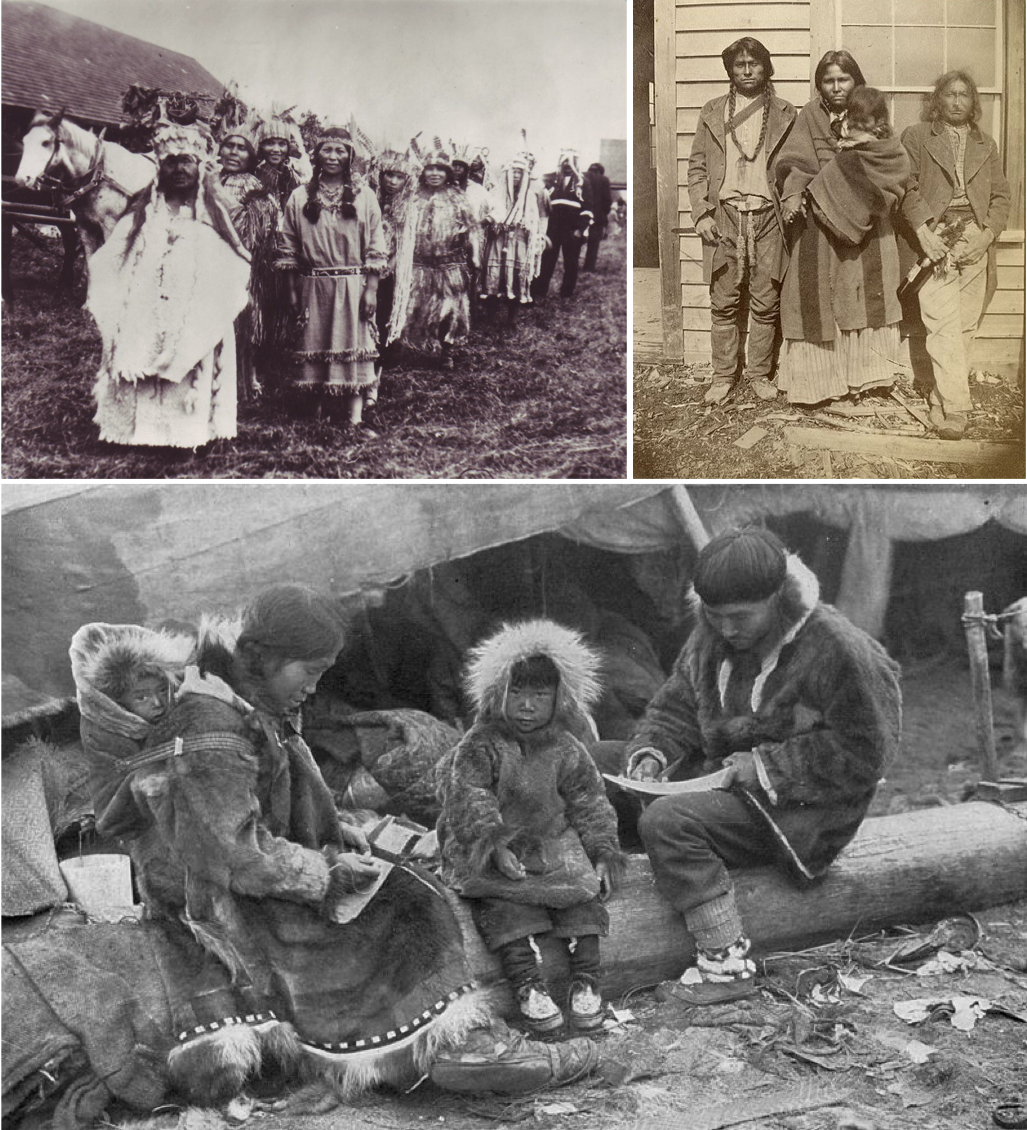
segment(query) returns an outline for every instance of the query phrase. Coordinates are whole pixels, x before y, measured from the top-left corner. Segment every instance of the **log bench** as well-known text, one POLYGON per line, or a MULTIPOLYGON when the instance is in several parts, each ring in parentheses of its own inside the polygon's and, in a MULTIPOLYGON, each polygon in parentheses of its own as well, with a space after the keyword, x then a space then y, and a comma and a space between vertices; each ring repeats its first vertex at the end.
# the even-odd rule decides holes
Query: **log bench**
MULTIPOLYGON (((853 840, 821 879, 801 890, 774 868, 746 869, 735 873, 737 903, 758 955, 871 932, 890 925, 927 923, 958 911, 972 911, 1027 898, 1027 803, 1003 806, 979 801, 867 819, 853 840)), ((681 920, 656 892, 647 857, 632 856, 625 882, 609 904, 611 929, 602 946, 604 992, 614 1001, 631 990, 679 976, 689 962, 695 947, 681 920)), ((461 926, 473 972, 484 985, 503 981, 498 961, 485 950, 466 903, 454 895, 452 899, 461 926)), ((566 979, 565 954, 552 938, 539 939, 545 968, 560 993, 566 979)))

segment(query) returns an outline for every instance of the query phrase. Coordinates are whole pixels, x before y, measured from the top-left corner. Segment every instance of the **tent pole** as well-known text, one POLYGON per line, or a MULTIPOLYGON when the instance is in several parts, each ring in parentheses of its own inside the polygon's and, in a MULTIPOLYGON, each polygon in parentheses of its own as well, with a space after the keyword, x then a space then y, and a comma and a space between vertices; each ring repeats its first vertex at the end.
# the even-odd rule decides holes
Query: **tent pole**
POLYGON ((982 758, 985 780, 994 781, 998 779, 998 771, 993 721, 991 687, 986 637, 986 625, 982 593, 978 591, 965 592, 963 622, 969 652, 971 683, 978 745, 982 758))
POLYGON ((687 490, 684 486, 679 484, 671 487, 670 492, 676 515, 684 528, 694 542, 697 550, 701 550, 709 541, 710 537, 698 512, 695 507, 687 490))

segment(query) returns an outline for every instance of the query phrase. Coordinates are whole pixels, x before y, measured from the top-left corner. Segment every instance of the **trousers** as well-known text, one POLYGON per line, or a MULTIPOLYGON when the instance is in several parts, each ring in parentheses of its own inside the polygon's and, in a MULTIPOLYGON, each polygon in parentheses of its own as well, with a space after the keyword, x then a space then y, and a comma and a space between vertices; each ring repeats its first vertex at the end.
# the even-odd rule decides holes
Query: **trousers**
MULTIPOLYGON (((927 331, 926 348, 932 362, 934 377, 934 394, 947 414, 968 412, 973 408, 969 388, 969 354, 982 315, 987 284, 988 258, 986 253, 976 263, 957 269, 953 267, 933 272, 919 292, 921 316, 927 331)), ((980 228, 971 220, 952 249, 952 255, 957 256, 965 251, 969 237, 980 234, 980 228)))
POLYGON ((753 213, 742 213, 721 201, 714 218, 721 235, 714 259, 711 287, 711 342, 714 378, 734 379, 738 369, 742 328, 749 324, 744 376, 749 380, 769 379, 772 373, 774 348, 777 335, 781 284, 772 277, 780 258, 782 236, 772 207, 753 213), (745 227, 751 227, 750 254, 746 254, 745 227), (744 268, 738 269, 740 257, 744 268))

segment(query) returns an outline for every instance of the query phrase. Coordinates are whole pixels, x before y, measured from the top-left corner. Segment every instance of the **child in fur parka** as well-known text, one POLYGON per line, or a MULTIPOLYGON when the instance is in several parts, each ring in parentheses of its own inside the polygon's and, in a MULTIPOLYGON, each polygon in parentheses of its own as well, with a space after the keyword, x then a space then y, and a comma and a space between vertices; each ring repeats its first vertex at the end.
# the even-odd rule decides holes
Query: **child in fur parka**
POLYGON ((468 691, 476 709, 476 720, 441 774, 438 833, 445 881, 470 900, 475 920, 489 950, 496 953, 516 995, 521 1018, 533 1032, 555 1032, 565 1019, 542 979, 533 936, 548 933, 567 941, 571 978, 568 1003, 572 1027, 586 1032, 602 1025, 599 938, 608 932, 609 918, 603 902, 624 870, 624 858, 618 847, 616 818, 594 761, 577 735, 596 735, 588 710, 599 697, 598 660, 576 633, 545 619, 507 626, 472 652, 467 674, 468 691))

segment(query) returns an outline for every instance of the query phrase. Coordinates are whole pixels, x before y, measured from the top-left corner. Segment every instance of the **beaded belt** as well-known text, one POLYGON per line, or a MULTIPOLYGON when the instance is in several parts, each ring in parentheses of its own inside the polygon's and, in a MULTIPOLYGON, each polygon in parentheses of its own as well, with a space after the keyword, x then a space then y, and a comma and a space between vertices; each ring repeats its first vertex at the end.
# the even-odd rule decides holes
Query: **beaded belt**
POLYGON ((301 273, 305 277, 337 277, 362 274, 364 270, 363 266, 356 266, 352 267, 312 268, 301 273))

